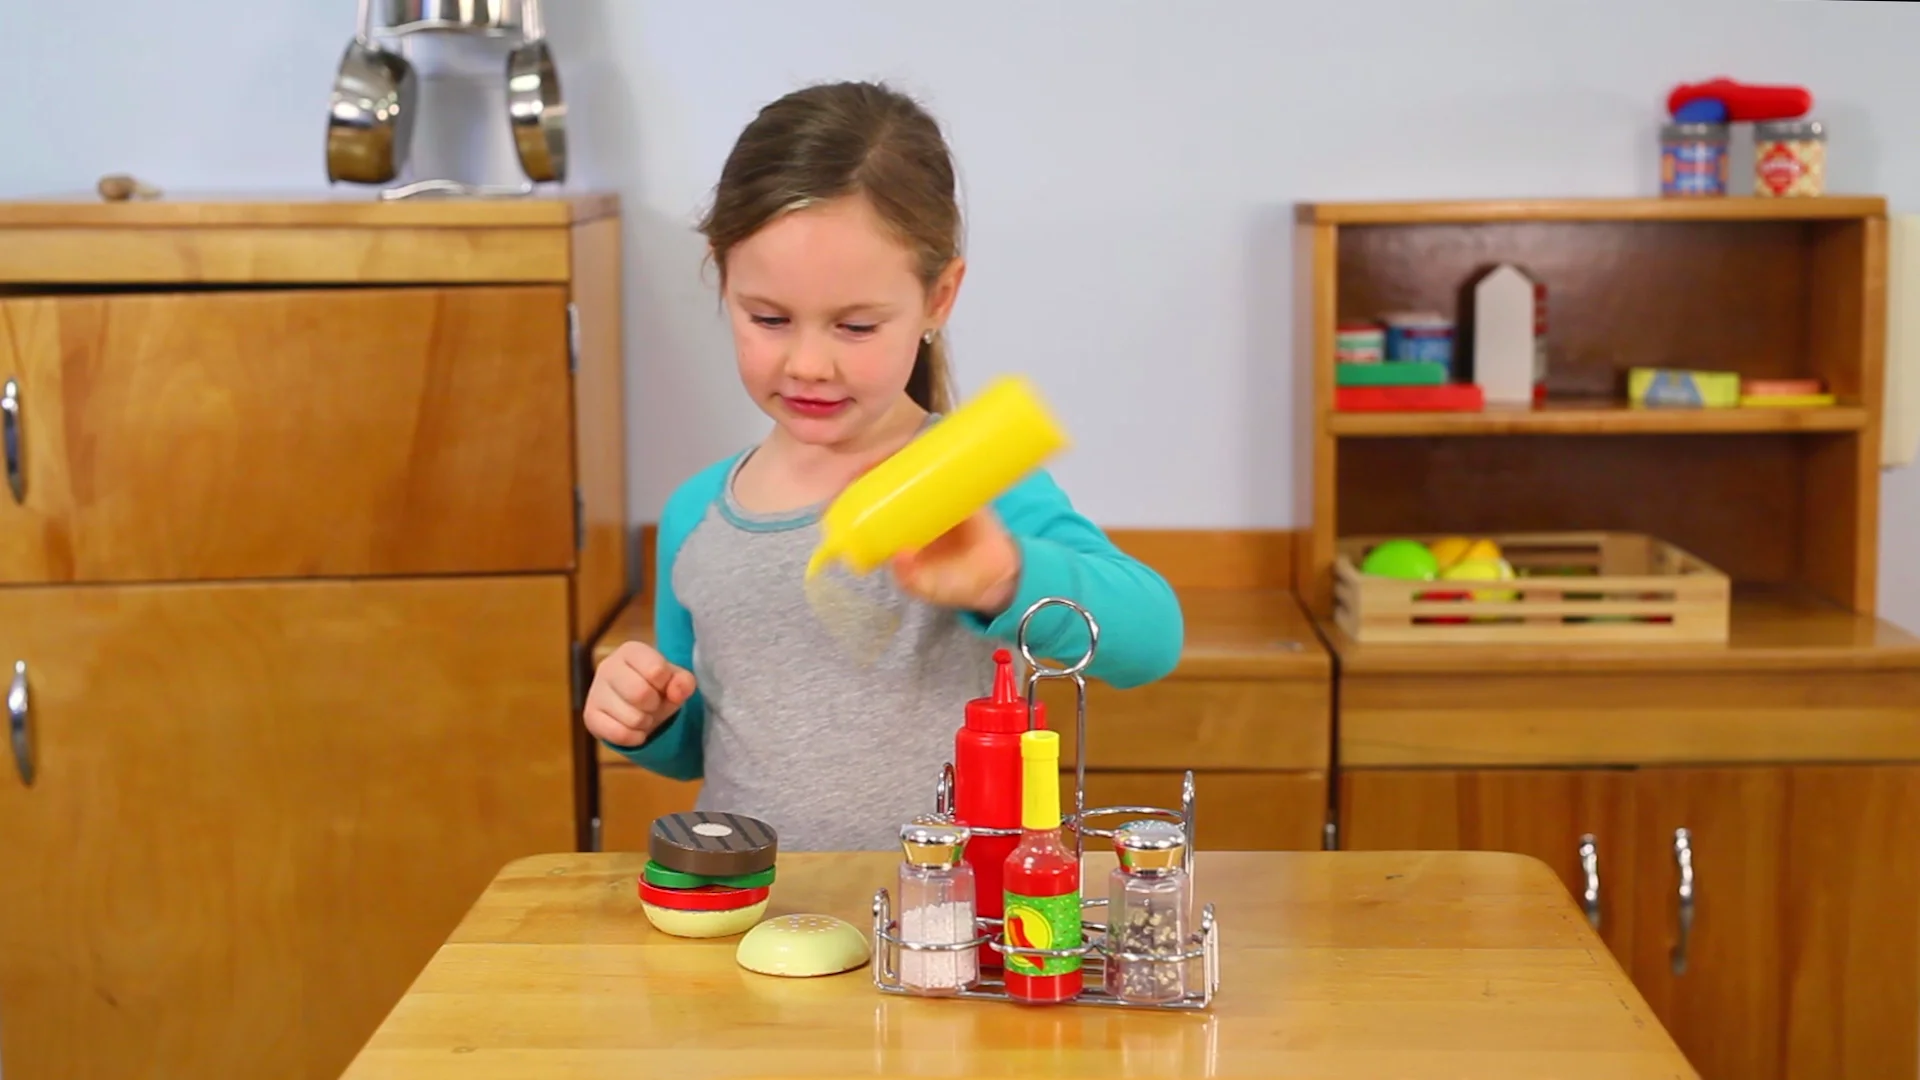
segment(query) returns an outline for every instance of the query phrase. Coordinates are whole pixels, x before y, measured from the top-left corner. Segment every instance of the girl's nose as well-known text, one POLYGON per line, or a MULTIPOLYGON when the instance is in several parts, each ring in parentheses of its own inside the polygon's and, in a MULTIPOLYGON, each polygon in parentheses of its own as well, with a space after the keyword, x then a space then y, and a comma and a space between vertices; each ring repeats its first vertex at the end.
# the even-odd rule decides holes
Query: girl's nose
POLYGON ((832 378, 835 372, 835 366, 829 343, 815 334, 800 334, 787 356, 785 368, 788 376, 797 379, 811 381, 824 381, 832 378))

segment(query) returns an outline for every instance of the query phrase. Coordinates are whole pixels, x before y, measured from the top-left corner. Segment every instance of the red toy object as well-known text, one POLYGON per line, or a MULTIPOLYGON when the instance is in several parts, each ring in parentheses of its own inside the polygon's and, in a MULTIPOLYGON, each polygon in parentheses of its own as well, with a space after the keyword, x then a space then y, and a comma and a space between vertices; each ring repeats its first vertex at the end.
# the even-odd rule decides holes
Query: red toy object
MULTIPOLYGON (((1418 594, 1416 599, 1427 601, 1466 601, 1472 598, 1472 591, 1431 591, 1418 594)), ((1467 624, 1470 620, 1464 616, 1423 616, 1415 616, 1414 623, 1419 624, 1458 625, 1467 624)))
MULTIPOLYGON (((1017 686, 1010 651, 1003 649, 994 652, 995 673, 991 695, 967 702, 964 725, 955 736, 954 807, 956 821, 969 827, 1016 830, 1021 827, 1022 787, 1021 734, 1028 730, 1027 705, 1017 686)), ((987 918, 1003 917, 1002 873, 1006 859, 1020 841, 1018 835, 992 836, 975 834, 966 845, 964 858, 976 875, 977 915, 987 918)), ((1044 703, 1034 703, 1035 730, 1046 728, 1044 703)), ((981 961, 989 969, 997 965, 999 955, 982 949, 981 961)))
POLYGON ((712 885, 691 889, 671 889, 653 885, 642 878, 639 883, 639 895, 645 903, 672 910, 696 912, 730 911, 752 906, 768 899, 770 889, 766 887, 743 889, 712 885))
POLYGON ((1337 411, 1411 411, 1422 412, 1445 411, 1481 411, 1484 407, 1484 394, 1478 385, 1466 383, 1435 386, 1365 386, 1336 388, 1334 406, 1337 411))
POLYGON ((1812 94, 1804 88, 1795 86, 1772 86, 1741 83, 1723 76, 1705 82, 1678 86, 1670 94, 1668 101, 1669 114, 1677 113, 1682 107, 1695 100, 1709 98, 1721 101, 1726 107, 1729 121, 1744 122, 1792 119, 1806 115, 1812 108, 1812 94))

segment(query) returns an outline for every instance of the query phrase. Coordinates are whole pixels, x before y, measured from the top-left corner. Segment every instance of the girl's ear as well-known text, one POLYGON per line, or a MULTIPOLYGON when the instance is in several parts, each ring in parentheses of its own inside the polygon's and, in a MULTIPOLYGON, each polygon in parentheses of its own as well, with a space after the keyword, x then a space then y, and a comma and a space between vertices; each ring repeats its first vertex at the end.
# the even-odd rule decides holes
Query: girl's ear
POLYGON ((943 269, 928 291, 928 316, 937 328, 944 325, 957 298, 960 287, 965 275, 966 267, 964 258, 956 256, 943 269))

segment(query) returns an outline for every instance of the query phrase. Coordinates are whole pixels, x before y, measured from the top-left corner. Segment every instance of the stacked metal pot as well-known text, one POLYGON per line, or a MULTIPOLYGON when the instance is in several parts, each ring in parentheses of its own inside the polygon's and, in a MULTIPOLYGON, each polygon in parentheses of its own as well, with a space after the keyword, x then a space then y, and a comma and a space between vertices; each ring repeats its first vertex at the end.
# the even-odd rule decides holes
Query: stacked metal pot
MULTIPOLYGON (((359 0, 357 29, 342 58, 330 98, 325 162, 329 181, 385 186, 401 175, 406 165, 418 104, 418 81, 409 59, 382 41, 423 32, 450 32, 519 39, 505 63, 507 120, 522 173, 533 183, 564 182, 566 173, 565 111, 556 67, 545 36, 539 0, 380 0, 386 17, 377 35, 372 0, 359 0)), ((458 189, 465 185, 431 180, 425 186, 458 189)))

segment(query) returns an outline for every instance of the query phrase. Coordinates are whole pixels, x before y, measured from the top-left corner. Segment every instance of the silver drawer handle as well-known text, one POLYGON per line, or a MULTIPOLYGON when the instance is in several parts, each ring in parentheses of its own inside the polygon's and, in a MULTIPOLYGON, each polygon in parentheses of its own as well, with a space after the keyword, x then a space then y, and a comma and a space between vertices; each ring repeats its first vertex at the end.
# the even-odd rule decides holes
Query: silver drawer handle
POLYGON ((1671 955, 1671 968, 1674 975, 1684 975, 1687 969, 1691 927, 1694 921, 1696 892, 1690 831, 1683 827, 1675 829, 1673 845, 1679 881, 1678 888, 1678 932, 1677 941, 1671 955))
POLYGON ((10 377, 0 388, 0 452, 3 456, 8 487, 16 504, 24 503, 25 481, 21 429, 21 405, 18 381, 10 377))
POLYGON ((16 661, 13 677, 6 697, 11 744, 17 771, 23 784, 30 787, 34 781, 35 773, 30 726, 31 719, 26 665, 25 661, 16 661))
POLYGON ((1601 883, 1596 838, 1591 833, 1582 835, 1578 851, 1585 882, 1582 901, 1587 918, 1593 929, 1600 930, 1602 922, 1601 905, 1601 883))

